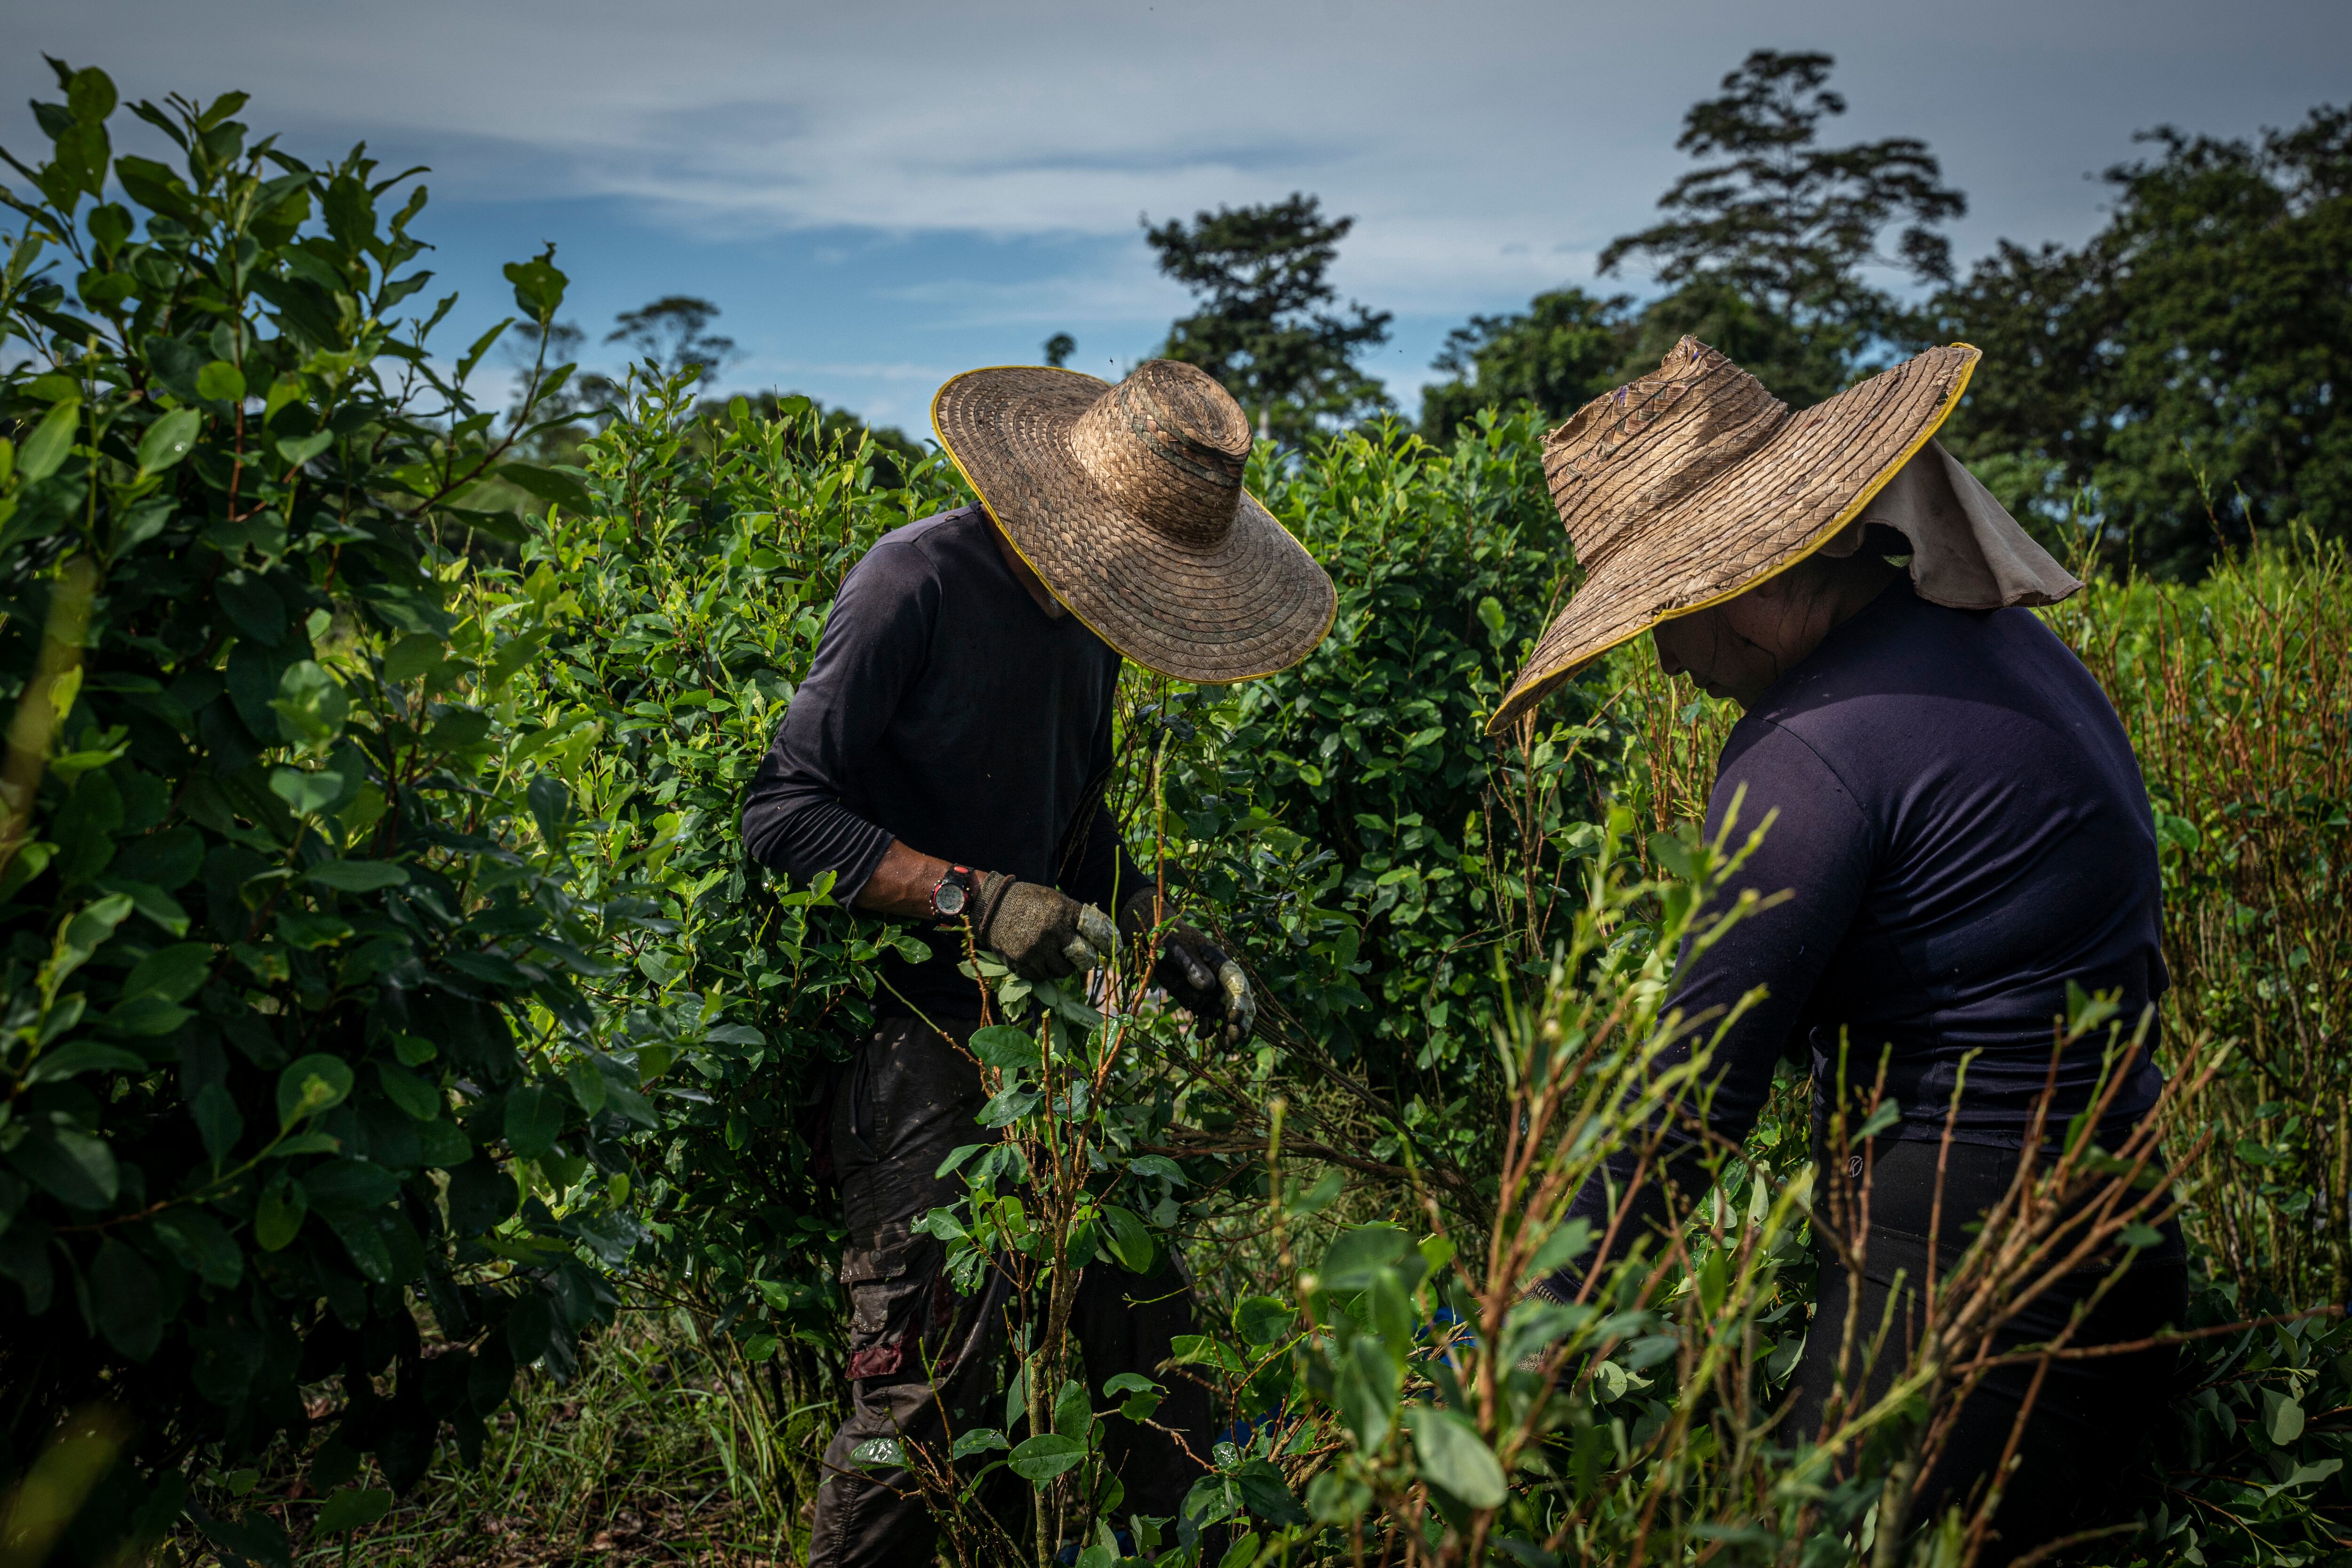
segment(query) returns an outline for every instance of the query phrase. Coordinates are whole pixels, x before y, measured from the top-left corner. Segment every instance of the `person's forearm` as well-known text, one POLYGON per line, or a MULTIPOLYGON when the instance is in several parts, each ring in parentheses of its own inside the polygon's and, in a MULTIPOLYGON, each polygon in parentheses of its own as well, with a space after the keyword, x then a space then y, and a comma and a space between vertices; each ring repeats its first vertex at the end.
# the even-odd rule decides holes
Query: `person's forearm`
POLYGON ((854 901, 856 909, 888 917, 927 919, 932 914, 931 896, 940 879, 951 869, 950 863, 912 849, 902 841, 893 840, 854 901))

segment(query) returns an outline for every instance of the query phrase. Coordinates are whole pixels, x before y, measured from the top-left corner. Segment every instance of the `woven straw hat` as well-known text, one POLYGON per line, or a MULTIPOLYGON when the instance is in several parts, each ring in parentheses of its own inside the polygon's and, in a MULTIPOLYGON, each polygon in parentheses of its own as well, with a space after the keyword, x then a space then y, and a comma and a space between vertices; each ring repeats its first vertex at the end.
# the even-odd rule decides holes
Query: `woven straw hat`
POLYGON ((1197 682, 1225 683, 1270 673, 1298 662, 1325 637, 1337 611, 1331 579, 1241 483, 1253 437, 1245 413, 1223 388, 1195 366, 1163 360, 1148 362, 1115 386, 1077 372, 1045 367, 1002 367, 965 372, 940 387, 931 408, 937 436, 1016 549, 1062 605, 1120 653, 1156 673, 1197 682))
POLYGON ((1696 338, 1684 337, 1654 373, 1591 402, 1547 437, 1546 478, 1584 574, 1581 585, 1539 641, 1488 726, 1491 733, 1504 729, 1597 657, 1660 623, 1735 596, 1835 541, 1931 437, 1960 398, 1980 352, 1966 343, 1935 348, 1794 416, 1754 377, 1696 338))

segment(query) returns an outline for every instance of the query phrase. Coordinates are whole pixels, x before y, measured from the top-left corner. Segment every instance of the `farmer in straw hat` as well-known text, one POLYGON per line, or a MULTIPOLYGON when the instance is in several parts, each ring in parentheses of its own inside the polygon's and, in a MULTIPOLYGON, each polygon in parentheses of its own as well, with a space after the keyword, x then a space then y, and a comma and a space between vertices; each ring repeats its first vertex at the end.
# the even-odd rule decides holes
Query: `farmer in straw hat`
MULTIPOLYGON (((887 533, 845 578, 803 681, 749 792, 742 833, 753 856, 803 883, 830 871, 835 897, 865 911, 928 923, 928 960, 883 959, 878 1018, 834 1098, 829 1133, 849 1237, 839 1276, 851 1295, 852 1413, 827 1447, 810 1554, 814 1565, 929 1562, 936 1531, 905 1470, 872 1459, 877 1439, 937 1444, 941 1433, 997 1424, 992 1384, 1010 1296, 1002 1277, 961 1298, 944 1273, 940 1243, 911 1227, 923 1213, 961 1194, 942 1159, 982 1136, 974 1122, 986 1097, 964 1043, 982 1019, 982 992, 959 970, 967 938, 1030 978, 1065 978, 1107 959, 1121 937, 1159 942, 1154 981, 1231 1048, 1250 1037, 1255 1005, 1244 971, 1171 910, 1166 891, 1129 858, 1103 800, 1113 763, 1113 703, 1122 656, 1157 673, 1195 682, 1234 682, 1291 666, 1323 638, 1337 607, 1330 579, 1241 485, 1252 436, 1244 412, 1218 384, 1191 365, 1150 362, 1117 385, 1058 368, 996 368, 961 374, 940 390, 932 410, 938 435, 982 500, 887 533)), ((1156 1280, 1088 1269, 1074 1313, 1091 1387, 1125 1370, 1150 1374, 1192 1322, 1192 1295, 1171 1264, 1156 1280)), ((1150 1427, 1112 1419, 1108 1452, 1124 1475, 1125 1511, 1171 1517, 1200 1468, 1168 1426, 1209 1450, 1205 1392, 1175 1382, 1150 1427)))
MULTIPOLYGON (((1906 1361, 1926 1270, 1954 1262, 1974 1219, 2006 1194, 2047 1085, 2054 1130, 2111 1089, 2100 1135, 2118 1140, 2154 1106, 2161 1079, 2144 1050, 2112 1069, 2096 1040, 2052 1058, 2070 985, 2116 994, 2126 1036, 2168 984, 2159 952, 2160 889, 2151 809, 2118 716, 2078 659, 2024 606, 2053 605, 2081 588, 1932 437, 1960 397, 1979 353, 1965 344, 1934 349, 1795 416, 1721 353, 1685 337, 1653 374, 1590 404, 1547 438, 1545 473, 1583 573, 1582 584, 1540 640, 1493 720, 1496 731, 1522 723, 1543 696, 1610 648, 1649 631, 1661 667, 1746 710, 1722 752, 1706 828, 1738 843, 1770 816, 1760 845, 1722 891, 1788 894, 1681 964, 1672 1005, 1716 1039, 1702 1120, 1734 1144, 1754 1125, 1783 1055, 1811 1067, 1821 1195, 1868 1174, 1868 1224, 1848 1237, 1865 1257, 1858 1295, 1824 1240, 1820 1293, 1782 1438, 1815 1441, 1832 1401, 1849 1315, 1866 1347, 1903 1277, 1892 1342, 1871 1372, 1866 1408, 1906 1361), (1829 1165, 1824 1122, 1844 1050, 1846 1083, 1883 1081, 1900 1121, 1829 1165)), ((2003 1557, 2062 1531, 2075 1503, 2106 1501, 2165 1404, 2168 1349, 2050 1363, 1997 1518, 2003 1557)), ((1962 1500, 1996 1468, 2034 1374, 2030 1364, 1997 1373, 1965 1404, 1912 1518, 1962 1500)), ((2074 1344, 2136 1341, 2180 1318, 2186 1301, 2180 1238, 2170 1223, 2074 1331, 2074 1344)), ((1667 1210, 1656 1184, 1633 1184, 1631 1159, 1617 1173, 1622 1213, 1597 1178, 1575 1202, 1598 1236, 1621 1216, 1617 1256, 1667 1210)), ((2038 1298, 2003 1336, 2010 1344, 2049 1340, 2111 1272, 2101 1258, 2038 1298)), ((1690 1201, 1709 1185, 1696 1140, 1668 1134, 1665 1176, 1690 1201)), ((1538 1288, 1572 1300, 1595 1268, 1591 1258, 1538 1288)), ((1841 1223, 1822 1203, 1815 1226, 1841 1223)))

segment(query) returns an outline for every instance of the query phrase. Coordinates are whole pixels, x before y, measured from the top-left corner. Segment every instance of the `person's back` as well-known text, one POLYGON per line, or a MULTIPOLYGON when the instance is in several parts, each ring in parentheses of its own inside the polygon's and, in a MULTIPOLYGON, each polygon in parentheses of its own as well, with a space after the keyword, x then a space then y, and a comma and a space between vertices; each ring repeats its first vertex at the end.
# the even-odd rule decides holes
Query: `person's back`
MULTIPOLYGON (((1732 886, 1792 897, 1738 925, 1685 976, 1677 1001, 1688 1010, 1730 1005, 1753 984, 1771 988, 1719 1053, 1734 1098, 1717 1110, 1759 1106, 1779 1051, 1809 1046, 1816 1088, 1835 1082, 1842 1040, 1850 1049, 1848 1078, 1871 1082, 1882 1047, 1890 1049, 1887 1090, 1903 1110, 1901 1138, 1939 1138, 1960 1060, 1977 1052, 1954 1122, 1958 1140, 2015 1146, 2033 1117, 2070 986, 2116 994, 2126 1032, 2162 991, 2159 877, 2152 817, 2129 742, 2111 705, 2080 661, 2028 610, 1957 611, 1924 602, 1898 579, 1767 692, 1735 729, 1724 751, 1707 826, 1715 832, 1737 797, 1742 831, 1778 816, 1732 886)), ((2095 1093, 2104 1068, 2099 1040, 2065 1052, 2056 1075, 2058 1125, 2095 1093)), ((2156 1100, 2158 1075, 2143 1052, 2112 1106, 2115 1119, 2135 1121, 2156 1100)))

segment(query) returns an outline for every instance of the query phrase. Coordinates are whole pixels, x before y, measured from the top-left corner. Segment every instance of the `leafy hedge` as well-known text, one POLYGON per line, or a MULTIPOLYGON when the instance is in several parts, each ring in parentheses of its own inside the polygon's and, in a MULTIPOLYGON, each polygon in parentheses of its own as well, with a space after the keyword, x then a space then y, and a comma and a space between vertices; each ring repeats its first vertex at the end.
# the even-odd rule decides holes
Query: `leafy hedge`
MULTIPOLYGON (((114 1528, 152 1539, 181 1507, 190 1461, 235 1460, 307 1432, 306 1390, 340 1382, 335 1442, 314 1475, 330 1485, 371 1453, 394 1488, 416 1479, 445 1428, 469 1452, 522 1364, 566 1364, 575 1334, 609 1315, 615 1298, 586 1258, 617 1245, 605 1218, 639 1085, 618 1063, 548 1054, 595 1023, 578 982, 636 909, 600 899, 546 843, 567 794, 501 723, 509 684, 561 602, 523 593, 495 629, 461 591, 467 531, 520 536, 513 518, 468 510, 468 491, 494 476, 537 494, 580 500, 576 479, 509 460, 516 442, 465 390, 496 331, 448 367, 428 339, 450 301, 420 319, 395 313, 430 282, 410 227, 425 193, 358 153, 314 168, 233 119, 243 97, 131 107, 181 151, 178 167, 127 155, 110 163, 125 201, 104 201, 116 92, 102 72, 57 68, 65 102, 36 106, 53 144, 0 271, 0 309, 20 360, 0 381, 0 689, 11 707, 0 929, 0 1376, 11 1391, 0 1468, 22 1475, 60 1415, 100 1400, 136 1415, 135 1453, 82 1514, 93 1560, 114 1528), (427 1304, 442 1343, 425 1358, 415 1308, 427 1304)), ((507 268, 522 318, 544 331, 564 281, 544 257, 507 268)), ((210 1526, 251 1556, 283 1558, 274 1527, 257 1519, 210 1526)), ((380 1510, 383 1494, 352 1493, 342 1518, 380 1510)))

